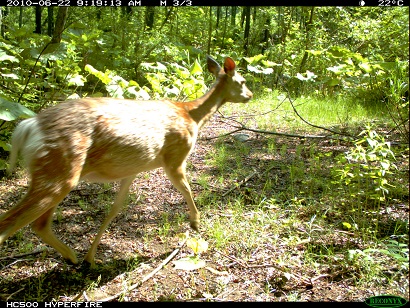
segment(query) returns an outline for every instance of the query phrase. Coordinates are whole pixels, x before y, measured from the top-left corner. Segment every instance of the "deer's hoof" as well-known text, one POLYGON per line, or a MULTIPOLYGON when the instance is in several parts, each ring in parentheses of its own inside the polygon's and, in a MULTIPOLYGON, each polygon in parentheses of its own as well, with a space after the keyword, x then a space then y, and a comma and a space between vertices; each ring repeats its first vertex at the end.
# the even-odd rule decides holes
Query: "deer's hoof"
POLYGON ((78 265, 78 260, 75 256, 74 258, 64 258, 64 260, 65 260, 67 264, 72 265, 78 265))
POLYGON ((196 231, 199 232, 199 221, 191 221, 190 224, 191 228, 196 231))

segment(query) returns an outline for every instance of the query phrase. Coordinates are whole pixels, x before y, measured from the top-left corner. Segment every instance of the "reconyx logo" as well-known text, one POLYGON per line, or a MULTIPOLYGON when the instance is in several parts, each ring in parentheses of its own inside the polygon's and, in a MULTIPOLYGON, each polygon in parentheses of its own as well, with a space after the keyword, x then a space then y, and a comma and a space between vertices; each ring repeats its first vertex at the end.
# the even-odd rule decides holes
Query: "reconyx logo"
POLYGON ((392 307, 394 308, 404 306, 407 302, 407 300, 403 298, 397 296, 389 295, 379 295, 381 296, 377 296, 371 297, 365 300, 365 303, 370 306, 376 308, 388 308, 392 307))

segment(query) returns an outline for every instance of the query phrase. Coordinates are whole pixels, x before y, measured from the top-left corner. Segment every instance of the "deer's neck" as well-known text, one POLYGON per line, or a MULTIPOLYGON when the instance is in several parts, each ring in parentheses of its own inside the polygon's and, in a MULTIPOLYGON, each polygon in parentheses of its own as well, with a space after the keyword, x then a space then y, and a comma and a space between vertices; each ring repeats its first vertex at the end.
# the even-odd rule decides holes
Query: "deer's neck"
POLYGON ((189 108, 189 113, 192 118, 197 124, 200 129, 212 116, 218 109, 221 106, 227 101, 225 101, 224 88, 222 82, 216 82, 210 89, 210 90, 201 97, 191 102, 189 108))

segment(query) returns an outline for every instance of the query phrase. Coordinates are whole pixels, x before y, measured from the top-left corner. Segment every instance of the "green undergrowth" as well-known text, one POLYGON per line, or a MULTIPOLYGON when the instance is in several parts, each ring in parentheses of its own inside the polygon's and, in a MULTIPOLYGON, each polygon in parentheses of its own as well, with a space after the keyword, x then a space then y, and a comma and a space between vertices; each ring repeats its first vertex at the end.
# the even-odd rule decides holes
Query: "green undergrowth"
MULTIPOLYGON (((326 138, 304 138, 305 135, 321 136, 330 133, 309 126, 301 121, 284 95, 272 93, 245 105, 225 105, 219 116, 225 123, 242 124, 255 130, 295 134, 300 137, 294 137, 246 131, 225 135, 234 128, 227 128, 219 132, 223 137, 199 143, 213 143, 201 161, 203 165, 199 172, 190 160, 188 168, 196 203, 201 213, 201 233, 191 233, 194 239, 207 244, 207 251, 195 260, 223 272, 234 273, 239 281, 243 272, 245 284, 262 274, 249 271, 260 269, 267 277, 254 283, 267 300, 302 301, 308 286, 318 287, 319 282, 331 286, 340 285, 347 286, 353 293, 369 291, 373 294, 391 294, 408 298, 409 242, 408 198, 409 192, 408 145, 397 142, 393 145, 390 141, 396 137, 389 133, 392 125, 377 108, 370 110, 340 98, 332 101, 309 98, 294 100, 294 106, 306 121, 355 136, 355 138, 334 134, 326 138), (245 135, 245 139, 235 138, 239 133, 245 135)), ((108 260, 97 263, 97 271, 62 270, 48 272, 26 279, 31 289, 23 297, 32 300, 57 299, 56 294, 66 294, 69 300, 83 289, 89 294, 97 294, 119 279, 123 288, 135 284, 135 275, 152 261, 153 256, 160 260, 167 256, 154 251, 159 248, 167 252, 173 249, 176 236, 187 228, 187 217, 182 209, 186 205, 181 196, 181 208, 171 211, 160 210, 155 220, 146 213, 130 214, 126 211, 118 219, 120 226, 109 228, 105 238, 121 236, 110 234, 111 230, 122 230, 139 220, 137 238, 131 240, 143 247, 127 253, 115 252, 115 246, 104 246, 110 250, 108 260), (54 286, 53 275, 59 275, 67 283, 54 286), (68 284, 73 286, 72 292, 66 288, 68 284)), ((191 271, 177 281, 154 280, 154 287, 149 298, 168 301, 201 299, 208 301, 220 300, 220 294, 227 294, 233 288, 240 288, 238 282, 226 281, 212 289, 213 278, 206 277, 207 269, 200 268, 191 271), (183 288, 175 286, 181 279, 185 282, 183 288), (168 285, 175 287, 166 291, 168 285)), ((93 195, 72 194, 64 204, 78 204, 78 209, 87 213, 83 225, 94 225, 96 218, 105 216, 113 200, 113 194, 106 194, 116 186, 104 184, 93 195)), ((129 206, 148 206, 153 197, 147 189, 138 194, 130 194, 129 206)), ((24 240, 24 229, 11 240, 19 245, 20 253, 30 252, 35 244, 24 240)), ((57 210, 55 227, 66 222, 66 212, 57 210)), ((137 177, 144 183, 151 179, 146 173, 137 177)), ((53 262, 43 254, 37 262, 53 262)), ((117 298, 124 301, 134 299, 128 295, 117 298)), ((12 283, 13 279, 8 276, 2 282, 12 283)), ((348 295, 338 294, 341 301, 348 295)), ((96 256, 103 254, 103 245, 96 256)), ((126 231, 120 235, 127 237, 126 231)))

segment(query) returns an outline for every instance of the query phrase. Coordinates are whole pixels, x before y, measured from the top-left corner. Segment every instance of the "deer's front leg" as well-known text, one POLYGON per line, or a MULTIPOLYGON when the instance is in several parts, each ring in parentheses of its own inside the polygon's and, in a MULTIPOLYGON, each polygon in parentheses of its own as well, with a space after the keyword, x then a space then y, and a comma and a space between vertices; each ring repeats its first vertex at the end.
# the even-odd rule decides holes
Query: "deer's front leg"
POLYGON ((180 165, 182 166, 176 167, 164 167, 165 171, 168 177, 172 183, 181 193, 184 197, 187 203, 189 211, 190 217, 190 227, 196 231, 199 231, 199 226, 200 216, 199 212, 196 207, 193 199, 191 190, 185 174, 185 164, 180 165))

